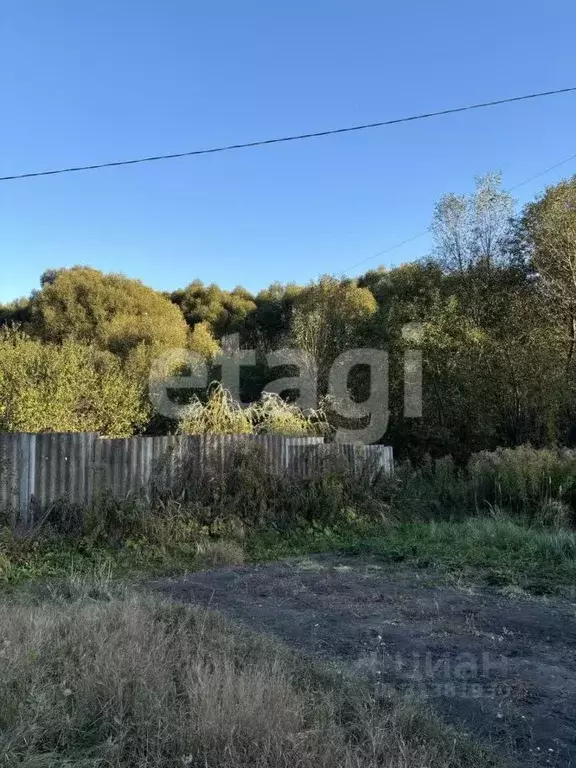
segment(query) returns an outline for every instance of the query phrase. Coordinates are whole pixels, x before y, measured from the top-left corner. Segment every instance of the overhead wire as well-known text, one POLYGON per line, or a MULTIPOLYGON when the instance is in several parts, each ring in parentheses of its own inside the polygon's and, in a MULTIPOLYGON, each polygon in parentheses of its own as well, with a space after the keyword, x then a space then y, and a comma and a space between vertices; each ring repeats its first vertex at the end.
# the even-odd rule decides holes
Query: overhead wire
MULTIPOLYGON (((368 262, 387 254, 423 237, 429 233, 429 227, 408 238, 387 247, 367 257, 342 271, 340 274, 345 275, 349 272, 368 262)), ((564 165, 573 160, 576 160, 576 154, 573 154, 568 157, 527 178, 504 191, 509 193, 514 191, 564 165)))
POLYGON ((140 157, 131 159, 57 168, 53 169, 0 176, 0 182, 42 177, 109 168, 118 167, 225 152, 336 135, 361 131, 453 114, 562 94, 576 91, 576 86, 574 86, 484 102, 370 123, 286 136, 181 152, 140 157))

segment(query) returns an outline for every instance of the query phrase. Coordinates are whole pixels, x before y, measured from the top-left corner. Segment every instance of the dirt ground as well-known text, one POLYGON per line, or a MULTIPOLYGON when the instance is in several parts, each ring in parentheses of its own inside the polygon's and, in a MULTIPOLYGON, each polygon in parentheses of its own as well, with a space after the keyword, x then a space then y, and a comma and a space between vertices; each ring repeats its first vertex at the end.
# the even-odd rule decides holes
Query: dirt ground
POLYGON ((467 586, 441 584, 433 572, 379 564, 367 559, 333 556, 320 556, 308 559, 296 559, 270 565, 233 567, 152 582, 151 586, 173 598, 216 609, 239 620, 253 630, 268 633, 308 653, 339 662, 357 674, 368 675, 374 685, 410 692, 429 699, 444 717, 467 730, 519 755, 522 764, 576 766, 576 606, 566 601, 501 594, 467 586))

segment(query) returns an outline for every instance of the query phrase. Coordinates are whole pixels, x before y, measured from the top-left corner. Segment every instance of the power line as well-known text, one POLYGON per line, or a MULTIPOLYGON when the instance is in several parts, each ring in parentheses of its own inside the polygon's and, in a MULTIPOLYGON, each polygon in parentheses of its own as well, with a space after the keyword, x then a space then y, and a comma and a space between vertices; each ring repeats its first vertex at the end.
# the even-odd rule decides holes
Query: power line
MULTIPOLYGON (((428 234, 429 229, 426 229, 411 237, 385 248, 353 265, 344 270, 341 274, 344 275, 369 261, 375 259, 412 242, 428 234)), ((576 154, 574 154, 533 175, 504 191, 509 193, 523 186, 576 159, 576 154)))
POLYGON ((572 92, 576 91, 576 87, 565 88, 513 97, 405 117, 359 125, 322 131, 223 146, 177 153, 143 157, 132 159, 34 172, 11 175, 0 177, 0 181, 9 181, 21 179, 54 175, 113 167, 118 167, 165 160, 196 156, 257 147, 288 142, 322 137, 332 135, 355 132, 463 112, 494 106, 572 92))
POLYGON ((562 166, 575 159, 576 159, 576 154, 574 154, 569 157, 551 166, 540 172, 509 188, 506 192, 511 192, 537 179, 562 166))
POLYGON ((372 260, 388 253, 412 242, 428 234, 428 229, 427 229, 409 238, 388 247, 360 261, 344 270, 342 273, 344 275, 348 272, 372 260))

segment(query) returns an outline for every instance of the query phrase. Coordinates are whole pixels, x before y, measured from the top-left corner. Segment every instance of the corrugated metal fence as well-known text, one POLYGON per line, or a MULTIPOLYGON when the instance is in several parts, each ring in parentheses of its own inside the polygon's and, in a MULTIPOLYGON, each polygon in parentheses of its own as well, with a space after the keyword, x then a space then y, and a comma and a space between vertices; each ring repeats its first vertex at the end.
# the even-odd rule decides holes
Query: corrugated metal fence
POLYGON ((220 474, 226 471, 239 448, 249 446, 259 446, 259 455, 270 471, 301 476, 309 476, 324 470, 331 459, 342 461, 354 472, 392 471, 392 448, 385 446, 365 446, 327 443, 320 437, 295 437, 239 435, 172 436, 135 437, 124 439, 106 439, 92 433, 0 433, 0 510, 10 511, 24 527, 29 526, 37 514, 59 499, 66 499, 74 503, 87 504, 99 493, 110 493, 117 498, 124 498, 137 493, 150 493, 153 489, 168 490, 173 486, 185 461, 188 477, 207 473, 220 474))

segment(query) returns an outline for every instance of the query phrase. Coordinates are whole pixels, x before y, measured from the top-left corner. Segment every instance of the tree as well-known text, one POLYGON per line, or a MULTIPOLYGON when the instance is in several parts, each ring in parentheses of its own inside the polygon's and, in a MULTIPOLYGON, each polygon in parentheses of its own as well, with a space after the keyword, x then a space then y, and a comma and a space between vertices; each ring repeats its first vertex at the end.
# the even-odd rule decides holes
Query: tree
POLYGON ((171 299, 181 310, 189 327, 193 329, 197 323, 206 323, 217 338, 243 330, 247 315, 256 309, 256 305, 251 294, 242 287, 238 287, 230 292, 220 289, 217 285, 213 284, 206 286, 199 280, 195 280, 187 286, 184 290, 176 291, 171 294, 171 299))
POLYGON ((39 338, 52 343, 61 343, 68 339, 93 343, 99 348, 111 351, 125 360, 138 345, 144 345, 151 355, 156 355, 167 349, 186 346, 187 340, 187 328, 183 316, 177 307, 159 293, 137 281, 118 274, 105 274, 89 267, 74 267, 70 269, 51 270, 49 278, 44 279, 42 289, 31 298, 31 328, 39 338))
POLYGON ((140 383, 125 371, 117 357, 92 345, 69 340, 60 345, 48 344, 31 338, 21 331, 5 328, 0 333, 0 431, 16 432, 75 431, 95 431, 111 437, 129 436, 145 426, 148 416, 148 412, 140 383))
POLYGON ((276 282, 259 292, 255 299, 256 309, 246 316, 246 328, 248 339, 253 345, 259 346, 264 350, 277 349, 286 344, 289 335, 293 306, 298 296, 304 288, 292 283, 286 285, 276 282))
POLYGON ((21 298, 4 305, 0 304, 0 327, 11 325, 20 325, 28 323, 30 320, 30 301, 25 298, 21 298))
POLYGON ((189 342, 189 347, 191 351, 203 357, 208 361, 214 360, 221 350, 220 346, 214 337, 211 328, 207 322, 201 322, 196 324, 190 333, 189 342))
POLYGON ((290 329, 292 344, 314 360, 317 367, 320 392, 325 392, 329 370, 336 358, 344 351, 360 346, 364 346, 367 341, 368 321, 377 312, 377 304, 371 292, 366 288, 362 288, 353 280, 342 280, 329 276, 325 276, 305 287, 296 297, 293 308, 290 329))
POLYGON ((566 340, 566 358, 568 365, 573 361, 576 342, 576 176, 570 179, 548 188, 542 197, 525 207, 520 224, 529 255, 536 272, 538 285, 547 304, 548 310, 559 322, 561 336, 566 340))
POLYGON ((443 195, 435 207, 431 229, 435 242, 435 255, 438 262, 449 272, 463 273, 470 268, 482 265, 489 268, 507 261, 508 255, 507 246, 514 209, 514 199, 501 187, 501 174, 490 173, 476 178, 475 190, 470 196, 452 194, 443 195))

